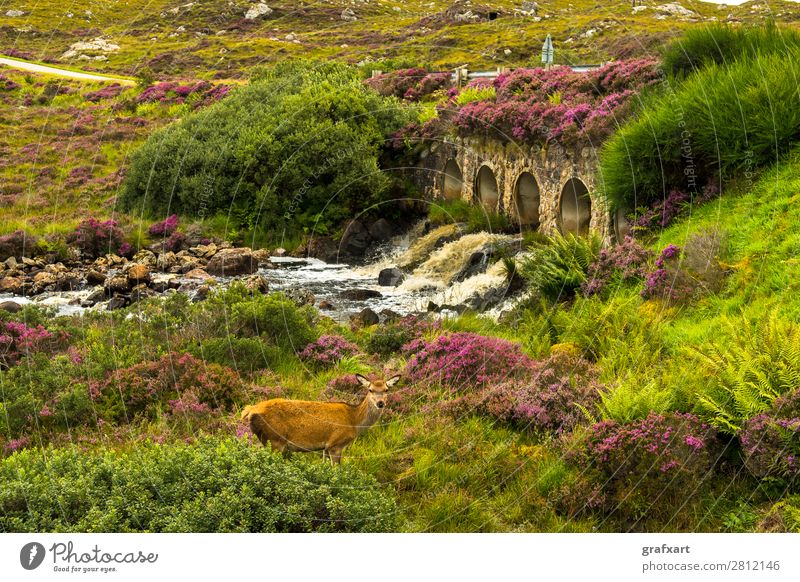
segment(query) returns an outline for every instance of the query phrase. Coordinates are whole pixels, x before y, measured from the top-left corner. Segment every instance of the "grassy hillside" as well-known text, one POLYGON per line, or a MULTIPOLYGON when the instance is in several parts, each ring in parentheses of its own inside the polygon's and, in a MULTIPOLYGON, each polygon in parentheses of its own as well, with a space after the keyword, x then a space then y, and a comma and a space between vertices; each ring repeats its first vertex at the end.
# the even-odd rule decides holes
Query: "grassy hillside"
POLYGON ((447 69, 467 63, 475 67, 520 66, 539 62, 542 40, 549 32, 556 43, 558 62, 596 62, 650 52, 691 24, 714 21, 759 22, 771 17, 780 22, 795 22, 800 14, 797 3, 782 1, 765 5, 755 2, 726 7, 695 1, 682 3, 695 14, 677 15, 654 9, 659 3, 648 3, 645 9, 633 12, 629 2, 598 3, 587 0, 541 0, 536 15, 520 13, 522 2, 511 0, 454 3, 449 0, 397 2, 389 0, 355 3, 339 0, 323 2, 267 1, 272 13, 253 21, 243 18, 253 3, 242 0, 213 0, 191 3, 180 0, 91 0, 76 7, 54 7, 37 2, 1 0, 0 5, 0 54, 18 51, 38 60, 84 66, 102 71, 135 74, 145 66, 161 76, 178 75, 216 77, 238 77, 253 65, 281 60, 293 55, 333 58, 353 63, 373 61, 371 68, 392 68, 388 61, 447 69), (76 60, 78 56, 64 57, 72 44, 102 36, 120 48, 115 51, 85 50, 77 53, 108 60, 76 60), (454 16, 469 11, 480 17, 475 21, 457 21, 454 16), (343 9, 352 9, 356 21, 342 20, 343 9), (11 9, 26 13, 20 17, 5 16, 11 9))

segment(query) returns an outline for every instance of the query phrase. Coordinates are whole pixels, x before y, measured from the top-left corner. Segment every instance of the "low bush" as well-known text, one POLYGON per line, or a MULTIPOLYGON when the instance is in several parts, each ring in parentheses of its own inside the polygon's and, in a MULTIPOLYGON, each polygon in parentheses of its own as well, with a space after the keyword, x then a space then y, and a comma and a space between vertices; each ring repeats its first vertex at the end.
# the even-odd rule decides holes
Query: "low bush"
POLYGON ((259 336, 269 340, 280 347, 298 353, 318 338, 314 327, 315 311, 308 306, 300 307, 280 293, 252 296, 231 306, 231 321, 233 332, 251 336, 259 336))
POLYGON ((768 410, 745 421, 739 434, 746 466, 751 473, 758 478, 773 477, 782 478, 791 483, 800 475, 800 390, 777 398, 768 410))
POLYGON ((120 451, 108 450, 83 451, 73 448, 22 451, 0 462, 0 532, 374 532, 391 531, 397 527, 395 502, 373 478, 345 465, 334 467, 318 462, 288 462, 266 448, 243 439, 205 438, 190 445, 177 443, 166 446, 146 442, 120 451))
POLYGON ((665 512, 672 516, 697 495, 702 483, 707 481, 723 450, 714 430, 694 415, 677 413, 663 414, 650 413, 645 419, 623 425, 614 421, 603 421, 576 435, 567 453, 570 462, 584 471, 594 483, 601 484, 601 498, 586 502, 599 502, 605 511, 615 514, 630 527, 636 520, 665 512))
POLYGON ((307 364, 316 368, 324 368, 334 366, 342 359, 356 354, 359 350, 358 346, 339 335, 322 335, 315 341, 308 344, 299 354, 300 359, 307 364))
POLYGON ((125 237, 117 222, 111 219, 104 221, 91 217, 81 221, 77 227, 74 236, 75 243, 82 253, 91 258, 95 258, 110 253, 127 254, 131 247, 125 242, 125 237))
POLYGON ((604 248, 600 250, 595 261, 589 266, 586 280, 581 286, 582 293, 587 296, 599 294, 606 295, 621 285, 640 281, 646 276, 646 265, 651 253, 640 245, 630 236, 626 236, 623 242, 610 248, 604 248))
POLYGON ((437 321, 429 321, 417 316, 408 316, 395 321, 377 327, 364 342, 365 348, 367 352, 385 357, 390 356, 400 351, 403 346, 430 333, 441 329, 441 324, 437 321))

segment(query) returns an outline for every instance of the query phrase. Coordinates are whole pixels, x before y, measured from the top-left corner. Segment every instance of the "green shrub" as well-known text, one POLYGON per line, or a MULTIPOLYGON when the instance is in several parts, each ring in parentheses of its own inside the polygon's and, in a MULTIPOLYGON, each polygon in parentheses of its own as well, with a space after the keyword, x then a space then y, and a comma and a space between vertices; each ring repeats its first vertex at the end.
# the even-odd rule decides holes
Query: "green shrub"
POLYGON ((317 334, 313 326, 315 311, 308 306, 299 307, 280 292, 268 295, 261 295, 233 305, 231 309, 231 320, 233 331, 251 336, 260 336, 269 339, 281 348, 298 352, 311 342, 317 339, 317 334))
POLYGON ((800 75, 800 49, 792 49, 786 54, 770 54, 739 60, 729 66, 710 66, 690 78, 674 91, 664 93, 650 102, 635 119, 625 125, 603 145, 600 157, 605 194, 614 208, 631 209, 664 200, 671 189, 677 189, 696 194, 709 185, 719 185, 741 173, 750 173, 779 159, 800 137, 800 110, 796 80, 800 75))
POLYGON ((134 154, 120 200, 121 206, 161 217, 174 212, 190 215, 224 213, 241 223, 267 230, 310 228, 325 230, 369 206, 384 201, 391 180, 378 169, 378 158, 386 137, 408 122, 414 111, 404 108, 394 99, 381 97, 362 84, 356 69, 337 63, 287 62, 266 70, 228 97, 154 133, 134 154))
POLYGON ((589 267, 595 260, 600 249, 600 240, 596 237, 578 237, 570 233, 566 235, 555 234, 547 243, 536 243, 530 247, 528 255, 519 261, 519 273, 528 280, 530 287, 544 297, 552 301, 570 299, 586 280, 589 267))
POLYGON ((283 354, 280 349, 258 338, 229 336, 225 337, 208 339, 189 349, 192 354, 208 363, 214 363, 231 368, 240 373, 249 374, 262 369, 272 367, 283 354))
POLYGON ((710 65, 730 64, 738 59, 773 53, 785 53, 794 48, 800 47, 800 33, 790 28, 777 26, 773 23, 769 23, 765 26, 734 27, 721 24, 690 28, 685 31, 682 37, 667 45, 663 52, 662 65, 665 72, 677 77, 684 77, 710 65))
POLYGON ((496 96, 495 86, 491 86, 466 87, 456 96, 456 104, 459 106, 465 105, 469 103, 494 99, 496 96))
POLYGON ((389 531, 395 528, 395 503, 373 478, 346 465, 334 467, 312 460, 289 462, 265 448, 242 439, 205 438, 191 444, 173 444, 168 446, 146 443, 124 450, 79 451, 73 448, 21 451, 0 462, 0 532, 328 532, 389 531))

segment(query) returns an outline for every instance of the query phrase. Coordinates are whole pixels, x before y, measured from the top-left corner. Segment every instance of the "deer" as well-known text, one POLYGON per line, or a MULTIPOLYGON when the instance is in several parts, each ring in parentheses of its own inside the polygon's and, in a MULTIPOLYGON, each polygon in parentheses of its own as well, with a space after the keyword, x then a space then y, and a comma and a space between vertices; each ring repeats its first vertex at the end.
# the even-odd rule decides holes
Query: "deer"
POLYGON ((242 419, 249 422, 252 431, 264 446, 269 443, 274 451, 281 452, 286 459, 294 452, 322 451, 323 460, 328 456, 332 465, 340 463, 344 449, 360 435, 378 421, 386 404, 387 391, 399 381, 400 374, 387 379, 370 380, 357 373, 356 379, 367 391, 360 403, 356 405, 340 402, 327 402, 292 400, 280 398, 267 400, 244 408, 241 414, 242 419))

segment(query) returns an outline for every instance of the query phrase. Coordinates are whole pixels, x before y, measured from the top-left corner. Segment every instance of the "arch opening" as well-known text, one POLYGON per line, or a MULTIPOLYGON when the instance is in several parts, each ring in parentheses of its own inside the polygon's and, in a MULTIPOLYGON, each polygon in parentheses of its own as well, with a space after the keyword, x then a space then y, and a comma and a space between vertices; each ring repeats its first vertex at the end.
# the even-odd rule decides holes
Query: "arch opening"
POLYGON ((539 227, 539 215, 540 193, 538 184, 534 176, 529 172, 525 171, 520 174, 515 185, 513 197, 515 215, 520 226, 528 226, 534 228, 539 227))
POLYGON ((485 210, 495 212, 497 208, 499 200, 498 185, 494 173, 489 167, 484 165, 480 168, 476 177, 475 188, 476 197, 485 210))
POLYGON ((561 192, 560 209, 560 227, 562 234, 571 233, 578 236, 588 236, 591 218, 591 200, 588 189, 584 183, 578 178, 572 178, 564 184, 561 192))
POLYGON ((627 235, 631 234, 632 230, 632 226, 627 217, 631 212, 624 208, 618 208, 613 215, 613 225, 616 239, 618 243, 622 243, 627 235))
POLYGON ((456 160, 451 158, 447 162, 444 169, 443 184, 443 192, 445 200, 455 200, 461 198, 463 187, 463 174, 456 160))

